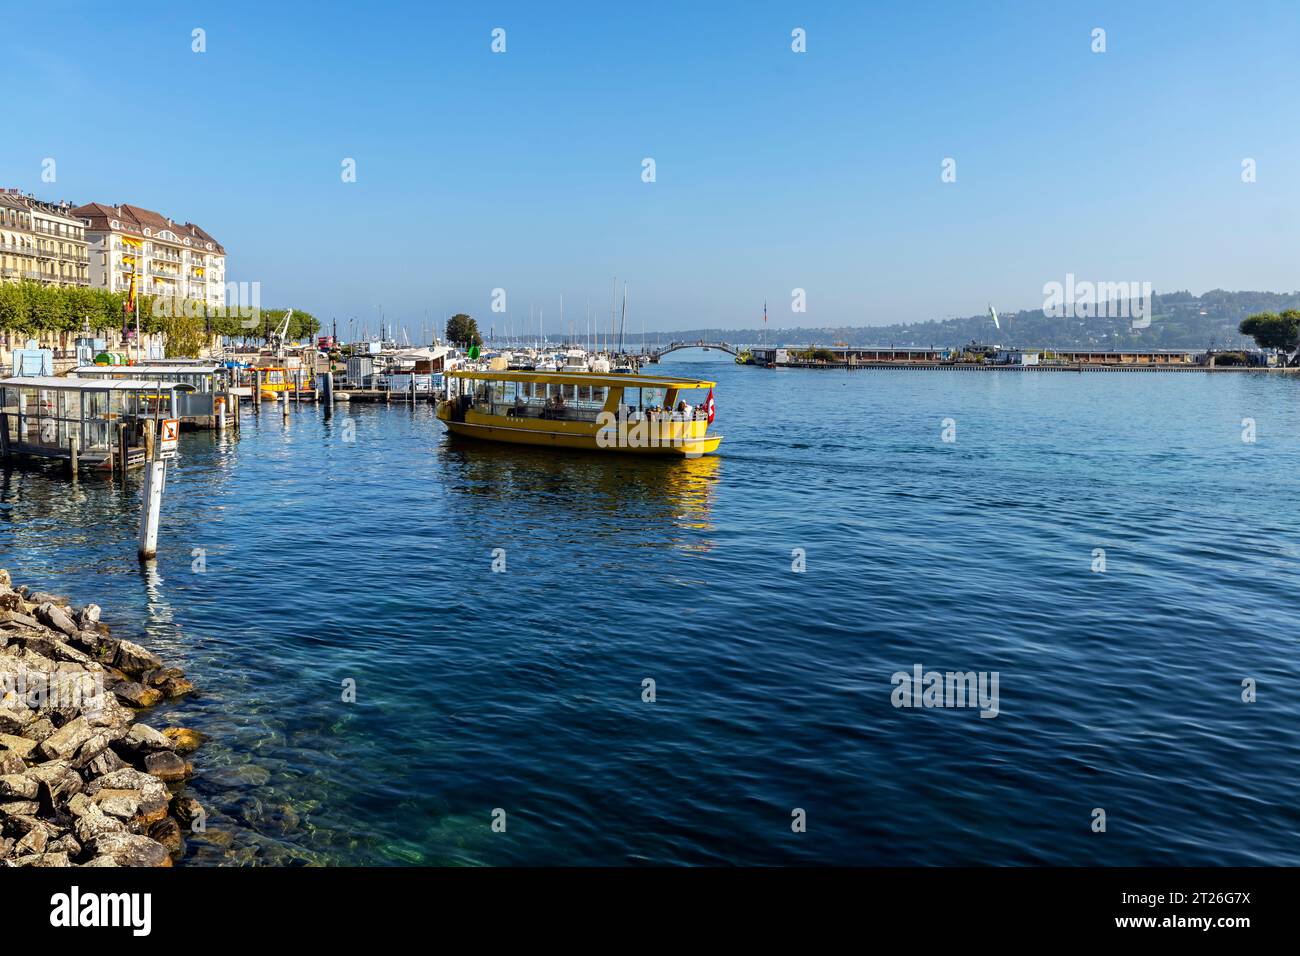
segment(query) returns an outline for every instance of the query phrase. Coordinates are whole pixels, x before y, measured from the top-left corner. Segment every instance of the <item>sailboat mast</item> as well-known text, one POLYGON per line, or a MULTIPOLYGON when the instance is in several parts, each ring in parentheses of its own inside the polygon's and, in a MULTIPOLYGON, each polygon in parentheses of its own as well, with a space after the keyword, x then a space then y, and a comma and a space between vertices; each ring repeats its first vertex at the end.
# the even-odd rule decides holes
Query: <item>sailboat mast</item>
POLYGON ((622 307, 622 311, 619 325, 618 342, 618 348, 621 355, 624 351, 624 337, 627 302, 627 284, 625 281, 622 307))

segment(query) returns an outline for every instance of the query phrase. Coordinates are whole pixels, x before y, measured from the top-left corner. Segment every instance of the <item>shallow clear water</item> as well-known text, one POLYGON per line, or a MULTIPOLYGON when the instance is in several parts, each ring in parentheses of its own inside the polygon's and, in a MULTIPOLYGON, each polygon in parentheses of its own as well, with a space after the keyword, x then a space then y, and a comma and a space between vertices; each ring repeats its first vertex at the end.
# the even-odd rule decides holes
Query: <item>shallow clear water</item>
POLYGON ((776 371, 669 361, 655 370, 716 376, 721 454, 688 463, 570 454, 450 441, 428 407, 370 406, 247 416, 239 438, 189 434, 169 479, 157 567, 142 571, 134 556, 140 486, 11 470, 0 482, 0 562, 20 582, 101 604, 119 636, 145 632, 148 645, 185 668, 202 692, 148 718, 198 728, 212 739, 195 757, 194 791, 211 811, 209 840, 190 842, 191 862, 414 864, 825 863, 850 864, 1300 864, 1298 639, 1300 380, 1252 375, 776 371), (924 669, 1000 672, 999 716, 982 720, 975 709, 895 709, 891 674, 924 669), (807 810, 807 833, 791 832, 791 809, 807 810), (1091 832, 1093 808, 1106 809, 1107 832, 1091 832), (1241 701, 1244 678, 1258 681, 1258 701, 1241 701), (1242 419, 1255 419, 1258 441, 1242 442, 1242 419), (506 811, 506 833, 491 831, 493 808, 506 811), (356 680, 357 703, 341 701, 344 680, 356 680), (642 679, 655 680, 656 702, 642 702, 642 679), (956 442, 940 440, 945 418, 956 420, 956 442), (791 571, 795 548, 806 551, 806 572, 791 571), (1106 572, 1093 572, 1095 548, 1105 549, 1106 572))

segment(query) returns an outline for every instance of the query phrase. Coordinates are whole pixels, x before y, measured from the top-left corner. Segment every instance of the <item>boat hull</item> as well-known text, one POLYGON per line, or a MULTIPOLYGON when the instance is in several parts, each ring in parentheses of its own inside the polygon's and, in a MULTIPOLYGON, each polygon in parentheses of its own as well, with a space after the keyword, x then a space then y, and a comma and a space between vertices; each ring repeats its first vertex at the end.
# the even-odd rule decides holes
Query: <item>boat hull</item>
MULTIPOLYGON (((627 442, 609 443, 600 441, 594 432, 564 431, 536 428, 521 428, 494 422, 459 422, 440 417, 444 425, 455 435, 476 439, 505 443, 553 447, 606 453, 650 455, 665 457, 698 457, 716 452, 723 436, 709 435, 676 438, 670 442, 658 444, 627 442)), ((556 426, 569 423, 557 422, 556 426)))

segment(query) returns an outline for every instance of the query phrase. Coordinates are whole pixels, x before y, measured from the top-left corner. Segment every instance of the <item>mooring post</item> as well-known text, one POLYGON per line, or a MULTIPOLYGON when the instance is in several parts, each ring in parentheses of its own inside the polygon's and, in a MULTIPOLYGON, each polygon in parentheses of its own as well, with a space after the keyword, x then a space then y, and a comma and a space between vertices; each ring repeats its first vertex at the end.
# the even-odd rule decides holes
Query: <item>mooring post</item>
POLYGON ((261 388, 262 382, 262 377, 260 369, 254 371, 253 375, 254 381, 254 385, 252 398, 254 405, 255 414, 260 414, 260 407, 262 396, 261 388))
POLYGON ((118 468, 124 481, 128 469, 129 453, 127 431, 127 426, 119 422, 117 430, 118 468))
POLYGON ((139 557, 142 561, 156 557, 162 497, 165 483, 165 460, 160 457, 155 460, 154 421, 148 419, 145 423, 146 453, 145 478, 142 490, 142 509, 138 548, 139 557))
POLYGON ((69 435, 69 464, 70 476, 75 480, 78 476, 78 467, 79 437, 76 431, 71 431, 69 435))
POLYGON ((283 394, 283 419, 288 420, 290 412, 289 410, 290 406, 290 399, 289 392, 286 390, 283 394))
POLYGON ((7 462, 10 456, 9 433, 9 417, 7 413, 0 412, 0 458, 7 462))

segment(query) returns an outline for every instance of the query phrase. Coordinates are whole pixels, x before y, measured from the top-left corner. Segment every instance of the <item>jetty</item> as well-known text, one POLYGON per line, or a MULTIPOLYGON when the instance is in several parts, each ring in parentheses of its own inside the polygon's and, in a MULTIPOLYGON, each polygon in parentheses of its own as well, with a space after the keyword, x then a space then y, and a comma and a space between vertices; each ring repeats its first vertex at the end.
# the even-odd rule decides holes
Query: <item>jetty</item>
POLYGON ((158 380, 62 378, 45 375, 0 379, 0 460, 22 457, 67 461, 74 473, 81 466, 112 471, 142 467, 146 462, 154 428, 161 422, 177 419, 177 383, 158 380))

